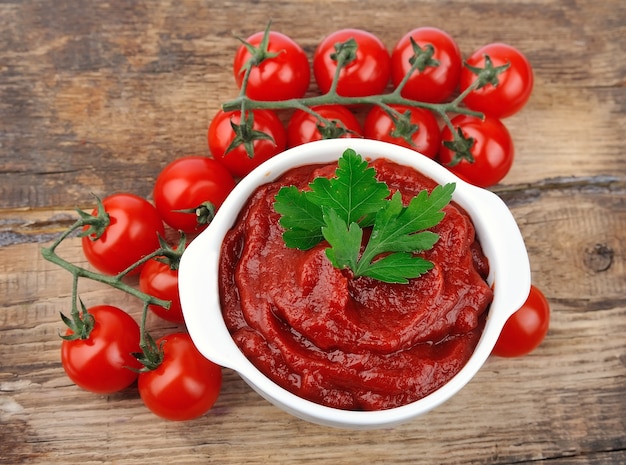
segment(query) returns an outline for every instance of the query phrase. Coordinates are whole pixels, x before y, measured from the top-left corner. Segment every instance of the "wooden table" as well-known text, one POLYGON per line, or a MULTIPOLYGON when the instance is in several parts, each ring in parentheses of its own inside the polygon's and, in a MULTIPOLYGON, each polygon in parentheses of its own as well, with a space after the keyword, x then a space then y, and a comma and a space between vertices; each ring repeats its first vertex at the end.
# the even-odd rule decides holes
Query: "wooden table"
MULTIPOLYGON (((626 464, 626 159, 623 146, 626 127, 626 3, 620 0, 439 2, 367 1, 204 2, 191 0, 163 1, 25 0, 0 4, 0 296, 0 463, 230 464, 303 463, 317 464, 498 464, 548 462, 555 464, 626 464), (66 377, 60 363, 59 312, 69 310, 71 277, 41 258, 40 249, 74 220, 73 207, 92 208, 92 192, 101 196, 123 190, 150 197, 152 182, 165 163, 185 154, 207 154, 206 127, 221 103, 237 95, 230 68, 239 35, 244 37, 263 28, 271 17, 274 29, 292 36, 312 55, 317 43, 335 28, 358 27, 374 32, 391 48, 401 35, 416 26, 438 26, 455 37, 465 55, 486 42, 508 41, 526 53, 537 72, 534 93, 524 111, 506 120, 516 144, 516 162, 502 184, 494 188, 509 204, 527 242, 535 284, 545 292, 552 305, 551 330, 542 346, 526 358, 490 359, 475 379, 455 398, 425 416, 390 430, 361 432, 330 429, 300 421, 265 402, 231 371, 225 370, 223 391, 213 410, 198 420, 180 423, 159 420, 143 406, 134 387, 106 397, 77 389, 66 377)), ((137 317, 141 303, 113 290, 88 282, 80 290, 85 302, 119 304, 137 317)), ((72 238, 63 249, 65 258, 84 264, 78 240, 72 238)), ((150 319, 156 333, 173 330, 172 326, 150 319)))

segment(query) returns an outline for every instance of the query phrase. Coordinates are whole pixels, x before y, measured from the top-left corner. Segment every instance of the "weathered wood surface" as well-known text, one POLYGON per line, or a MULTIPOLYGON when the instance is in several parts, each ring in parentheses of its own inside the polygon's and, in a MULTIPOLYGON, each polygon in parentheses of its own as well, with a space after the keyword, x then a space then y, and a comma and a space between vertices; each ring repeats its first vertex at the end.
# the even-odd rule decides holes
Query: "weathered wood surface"
MULTIPOLYGON (((0 3, 0 297, 0 464, 100 463, 133 464, 158 463, 465 464, 553 463, 558 464, 626 464, 626 159, 623 148, 626 125, 626 49, 626 4, 621 1, 462 1, 440 2, 306 1, 266 2, 154 1, 27 0, 0 3), (328 429, 297 420, 265 402, 230 371, 225 371, 224 390, 214 409, 201 419, 183 423, 164 422, 146 411, 133 388, 112 396, 96 396, 76 388, 65 376, 59 361, 59 312, 69 307, 70 275, 39 258, 41 246, 73 220, 72 208, 91 206, 91 192, 102 195, 123 189, 149 196, 154 176, 165 163, 180 155, 206 152, 206 126, 221 102, 236 95, 230 64, 237 44, 232 35, 246 36, 263 28, 270 18, 274 28, 294 37, 311 55, 317 42, 334 29, 356 26, 376 33, 390 48, 403 33, 421 24, 441 27, 456 37, 464 54, 487 42, 506 41, 526 52, 536 69, 536 88, 526 109, 506 121, 516 142, 517 157, 513 170, 496 191, 507 201, 520 225, 529 250, 534 280, 552 302, 552 325, 545 343, 529 357, 511 360, 493 358, 458 396, 424 417, 388 431, 356 432, 328 429)), ((119 304, 138 315, 139 304, 126 296, 87 282, 80 292, 87 302, 119 304)), ((62 248, 67 259, 83 262, 77 239, 62 248)), ((164 323, 150 320, 157 332, 171 329, 164 323)))

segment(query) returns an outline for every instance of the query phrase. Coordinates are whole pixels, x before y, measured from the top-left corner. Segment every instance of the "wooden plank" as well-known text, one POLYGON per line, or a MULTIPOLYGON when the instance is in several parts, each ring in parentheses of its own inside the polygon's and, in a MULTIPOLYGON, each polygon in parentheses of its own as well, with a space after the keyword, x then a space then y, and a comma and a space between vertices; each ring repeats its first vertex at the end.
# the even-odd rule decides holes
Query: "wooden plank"
MULTIPOLYGON (((133 387, 112 396, 97 396, 77 389, 65 376, 59 363, 58 312, 68 307, 70 283, 67 274, 38 258, 40 244, 29 243, 0 248, 0 292, 8 297, 0 314, 0 351, 3 360, 0 378, 2 397, 2 457, 33 457, 45 462, 81 463, 103 460, 126 464, 151 462, 164 457, 176 457, 176 463, 306 463, 361 463, 366 456, 371 463, 513 463, 548 459, 571 463, 618 463, 626 444, 624 431, 626 379, 626 342, 621 336, 626 330, 626 272, 623 263, 626 222, 622 188, 618 191, 589 191, 572 188, 551 189, 513 206, 530 252, 535 280, 551 300, 553 315, 549 336, 538 351, 523 359, 491 359, 476 377, 458 396, 426 416, 391 430, 371 432, 331 430, 295 419, 265 402, 229 370, 225 371, 224 390, 214 409, 200 420, 182 423, 165 422, 154 417, 142 405, 133 387), (614 261, 602 270, 587 266, 587 246, 603 240, 614 252, 614 261), (68 412, 70 403, 78 408, 68 412), (22 262, 15 271, 14 261, 22 262), (584 225, 572 231, 572 225, 584 225)), ((105 301, 122 306, 138 317, 139 307, 131 298, 95 285, 86 285, 83 296, 90 304, 105 301)), ((69 258, 83 264, 78 239, 72 239, 64 251, 69 258)), ((159 332, 173 329, 151 319, 159 332)))
POLYGON ((72 2, 62 2, 60 8, 49 13, 48 2, 31 0, 22 4, 2 3, 0 11, 4 26, 0 33, 0 106, 0 125, 3 129, 3 167, 0 173, 0 208, 55 206, 71 207, 85 202, 91 191, 100 194, 128 190, 149 196, 152 181, 164 163, 178 156, 191 153, 207 154, 206 127, 221 103, 237 94, 230 66, 237 43, 232 34, 243 36, 262 29, 271 17, 275 28, 293 36, 312 54, 319 39, 340 26, 362 27, 377 33, 390 49, 404 32, 423 24, 443 27, 457 39, 464 55, 488 41, 509 41, 527 53, 536 70, 536 89, 526 111, 507 120, 515 139, 519 159, 507 181, 515 184, 558 175, 594 175, 617 169, 625 171, 622 146, 612 135, 624 129, 624 94, 622 88, 626 60, 619 41, 624 32, 616 18, 624 17, 624 2, 578 2, 575 8, 556 1, 540 3, 509 2, 505 8, 498 3, 430 3, 407 15, 395 13, 406 8, 402 2, 392 2, 382 12, 376 2, 334 5, 287 1, 272 9, 250 8, 247 2, 201 4, 190 0, 173 4, 161 2, 154 7, 129 6, 124 2, 91 3, 74 8, 72 2), (577 156, 588 151, 595 156, 577 156), (80 22, 72 19, 80 11, 80 22))
MULTIPOLYGON (((369 1, 198 2, 193 0, 145 2, 75 0, 0 2, 0 349, 0 463, 112 463, 126 465, 163 462, 181 464, 303 463, 320 464, 502 464, 548 462, 560 464, 620 464, 626 462, 626 205, 626 164, 623 154, 623 131, 626 126, 626 51, 623 46, 626 5, 623 1, 496 0, 435 2, 369 1), (552 305, 552 324, 546 341, 536 352, 522 359, 490 359, 474 380, 455 398, 421 418, 390 430, 357 432, 331 429, 297 420, 264 401, 234 373, 225 369, 224 389, 214 409, 198 420, 176 424, 158 419, 143 406, 134 387, 112 396, 98 396, 80 390, 64 375, 59 358, 60 311, 69 311, 71 276, 40 258, 40 249, 75 219, 73 208, 91 209, 93 196, 126 190, 150 197, 154 176, 167 161, 189 153, 207 154, 206 127, 221 103, 237 95, 230 63, 238 43, 233 34, 244 37, 264 28, 270 18, 274 28, 291 36, 312 56, 318 42, 329 32, 344 27, 359 27, 377 34, 390 48, 407 30, 424 25, 440 27, 456 38, 465 56, 486 42, 505 41, 522 49, 534 64, 536 81, 533 96, 523 111, 505 121, 516 143, 516 159, 511 173, 495 190, 510 205, 526 240, 535 282, 546 294, 552 305)), ((85 302, 118 304, 138 319, 141 306, 134 299, 89 281, 79 287, 85 302)), ((84 265, 79 239, 72 239, 60 249, 66 258, 84 265)), ((156 335, 173 331, 176 327, 151 316, 148 323, 156 335)))

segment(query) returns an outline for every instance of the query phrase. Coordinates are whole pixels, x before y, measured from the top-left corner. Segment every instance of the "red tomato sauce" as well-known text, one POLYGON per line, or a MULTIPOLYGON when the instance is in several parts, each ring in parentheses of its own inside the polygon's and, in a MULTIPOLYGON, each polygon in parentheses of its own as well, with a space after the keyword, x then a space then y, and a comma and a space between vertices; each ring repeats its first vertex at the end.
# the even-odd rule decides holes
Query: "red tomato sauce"
MULTIPOLYGON (((439 388, 459 372, 471 355, 480 337, 493 293, 486 281, 489 265, 475 236, 473 224, 463 209, 453 203, 444 208, 445 218, 432 230, 441 236, 432 249, 421 254, 434 263, 434 269, 406 284, 388 284, 365 277, 353 278, 348 271, 334 268, 325 256, 325 242, 307 251, 287 248, 282 239, 283 230, 273 206, 274 198, 281 186, 292 185, 304 188, 317 176, 333 177, 337 164, 305 166, 293 169, 274 182, 258 187, 223 242, 220 264, 220 296, 224 318, 235 342, 250 361, 262 372, 281 386, 299 396, 330 407, 354 410, 378 410, 396 407, 418 400, 439 388)), ((412 169, 379 158, 372 162, 379 180, 386 182, 391 192, 400 190, 406 203, 421 190, 435 188, 436 182, 412 169)))

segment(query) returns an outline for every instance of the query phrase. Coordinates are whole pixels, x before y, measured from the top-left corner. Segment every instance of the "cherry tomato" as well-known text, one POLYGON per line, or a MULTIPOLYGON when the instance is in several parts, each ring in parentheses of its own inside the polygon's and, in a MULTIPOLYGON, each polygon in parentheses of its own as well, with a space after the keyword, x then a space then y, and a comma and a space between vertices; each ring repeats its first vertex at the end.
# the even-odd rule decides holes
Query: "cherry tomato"
POLYGON ((356 58, 348 63, 340 72, 337 88, 337 93, 342 96, 352 97, 373 95, 383 93, 390 79, 390 56, 384 44, 374 35, 366 31, 355 29, 342 29, 332 33, 322 40, 314 53, 313 66, 315 79, 321 92, 325 93, 329 91, 337 68, 337 63, 333 56, 336 51, 335 45, 353 39, 357 42, 356 58))
MULTIPOLYGON (((267 52, 276 53, 275 57, 267 58, 262 61, 260 65, 253 67, 250 72, 245 95, 256 100, 284 100, 294 98, 300 98, 304 96, 310 84, 310 66, 305 52, 298 44, 289 37, 279 32, 270 31, 267 52)), ((236 53, 233 65, 234 76, 239 88, 241 89, 246 63, 253 57, 245 45, 241 45, 236 53)), ((260 45, 265 32, 259 32, 249 37, 246 42, 256 47, 260 45)))
POLYGON ((211 215, 207 218, 196 214, 196 209, 202 215, 202 206, 208 203, 204 208, 206 213, 214 213, 234 187, 235 182, 231 174, 222 163, 205 156, 186 156, 173 161, 162 170, 156 180, 153 192, 155 206, 165 223, 174 228, 189 234, 198 232, 205 228, 207 224, 199 222, 199 218, 205 218, 210 222, 211 215))
POLYGON ((399 128, 413 133, 407 135, 413 143, 410 143, 402 137, 393 133, 398 129, 387 112, 381 106, 374 106, 367 115, 364 125, 364 137, 389 142, 416 150, 429 158, 434 159, 439 150, 441 139, 440 130, 435 116, 429 111, 425 109, 396 105, 390 107, 405 116, 410 111, 410 117, 406 124, 401 124, 399 128))
POLYGON ((492 354, 503 357, 517 357, 525 355, 529 353, 539 346, 544 339, 549 329, 550 310, 548 301, 542 292, 536 287, 532 285, 527 299, 523 306, 512 315, 507 321, 500 335, 492 352, 492 354))
MULTIPOLYGON (((137 372, 142 366, 132 354, 139 352, 140 328, 133 318, 121 309, 108 305, 100 305, 87 309, 88 313, 93 316, 95 322, 93 328, 86 339, 63 340, 61 347, 61 357, 62 365, 69 378, 77 385, 86 390, 101 394, 108 394, 119 391, 127 387, 137 379, 137 372)), ((68 329, 65 335, 72 335, 73 331, 68 329)))
POLYGON ((296 110, 293 114, 287 126, 287 146, 292 147, 313 141, 328 138, 334 138, 338 137, 337 132, 343 130, 347 131, 339 136, 344 138, 360 137, 362 133, 361 125, 354 114, 346 107, 339 105, 323 105, 310 108, 334 124, 328 125, 322 124, 314 115, 302 110, 296 110), (324 127, 323 131, 325 134, 320 133, 320 124, 324 127))
MULTIPOLYGON (((465 115, 458 115, 451 121, 455 128, 460 128, 466 138, 473 138, 474 142, 470 150, 473 161, 464 159, 453 165, 456 153, 444 145, 440 146, 439 161, 451 171, 466 181, 477 186, 485 188, 495 185, 503 179, 509 171, 513 163, 514 155, 514 147, 512 139, 506 127, 500 120, 488 116, 483 120, 476 117, 465 115)), ((442 142, 453 141, 453 136, 449 128, 445 126, 442 132, 442 142)))
POLYGON ((505 118, 518 112, 527 102, 531 94, 534 80, 532 68, 527 58, 518 50, 511 46, 500 43, 486 45, 473 53, 466 61, 466 65, 461 72, 460 81, 461 91, 465 90, 477 79, 477 75, 470 70, 467 65, 480 68, 485 67, 485 56, 489 56, 494 67, 510 64, 509 68, 497 75, 498 85, 488 84, 469 93, 463 102, 469 108, 497 118, 505 118))
POLYGON ((415 56, 411 37, 422 51, 420 55, 423 62, 422 69, 416 69, 411 75, 402 90, 401 95, 407 98, 424 102, 439 103, 448 99, 457 88, 462 67, 461 53, 458 46, 452 37, 444 31, 433 27, 420 27, 409 32, 402 37, 395 46, 391 55, 391 74, 394 88, 398 86, 412 67, 411 59, 415 56), (429 60, 425 60, 428 53, 432 53, 429 60), (428 48, 432 46, 432 52, 428 48))
MULTIPOLYGON (((82 248, 87 259, 92 265, 103 273, 113 275, 117 274, 160 247, 158 235, 165 236, 164 225, 158 212, 154 206, 142 197, 127 193, 118 193, 104 198, 102 203, 110 218, 110 223, 100 237, 96 238, 94 233, 82 237, 82 248)), ((139 273, 141 267, 137 267, 131 274, 139 273)))
POLYGON ((154 297, 172 302, 168 310, 158 305, 149 305, 150 310, 160 317, 168 321, 180 324, 184 323, 178 288, 178 270, 172 268, 167 264, 154 259, 147 262, 141 271, 139 278, 139 282, 140 290, 145 293, 154 297))
POLYGON ((222 380, 222 373, 220 367, 207 359, 196 349, 189 335, 185 333, 175 333, 156 340, 157 346, 163 344, 163 361, 156 369, 140 373, 138 381, 138 387, 141 398, 147 407, 158 416, 171 420, 188 420, 196 418, 206 413, 213 405, 217 399, 221 388, 222 380))
MULTIPOLYGON (((286 146, 286 131, 276 113, 270 110, 255 110, 248 112, 248 118, 253 117, 252 130, 267 134, 272 139, 260 138, 249 141, 254 150, 254 154, 251 158, 247 152, 244 144, 239 144, 233 149, 227 152, 228 148, 238 135, 230 124, 234 123, 239 128, 247 126, 241 122, 241 112, 237 111, 225 113, 220 109, 211 122, 208 131, 208 142, 209 148, 214 157, 222 162, 233 176, 241 178, 265 161, 284 150, 286 146)), ((246 133, 250 132, 245 128, 246 133)))

